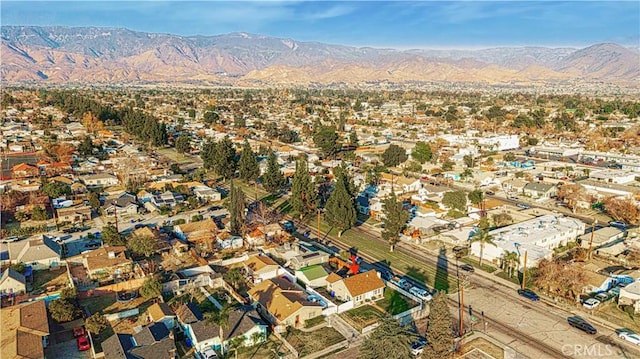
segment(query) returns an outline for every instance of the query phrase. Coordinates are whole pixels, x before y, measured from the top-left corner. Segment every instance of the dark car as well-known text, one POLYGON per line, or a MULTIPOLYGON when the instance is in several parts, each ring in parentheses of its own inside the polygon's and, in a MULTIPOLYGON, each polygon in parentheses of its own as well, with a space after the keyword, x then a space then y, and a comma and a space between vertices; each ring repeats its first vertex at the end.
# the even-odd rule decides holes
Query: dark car
POLYGON ((84 328, 84 327, 79 326, 81 327, 74 327, 73 330, 73 336, 76 338, 81 337, 86 335, 84 328))
POLYGON ((475 270, 476 269, 472 266, 468 264, 464 264, 459 267, 459 268, 465 271, 473 273, 475 270))
POLYGON ((536 293, 529 289, 518 289, 517 291, 519 295, 534 301, 538 301, 540 299, 539 297, 536 293))
POLYGON ((589 334, 595 334, 597 333, 597 329, 592 325, 584 319, 578 316, 567 317, 568 324, 572 326, 585 332, 589 334))

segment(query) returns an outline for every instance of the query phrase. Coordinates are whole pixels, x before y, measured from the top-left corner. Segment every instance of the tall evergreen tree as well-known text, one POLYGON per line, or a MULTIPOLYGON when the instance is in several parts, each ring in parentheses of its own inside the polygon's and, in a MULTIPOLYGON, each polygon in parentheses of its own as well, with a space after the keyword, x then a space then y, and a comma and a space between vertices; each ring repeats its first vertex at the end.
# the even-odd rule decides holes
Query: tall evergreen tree
POLYGON ((325 206, 325 218, 330 225, 336 227, 338 230, 338 237, 341 237, 342 232, 348 229, 354 225, 357 219, 357 215, 354 198, 350 196, 345 186, 345 182, 337 179, 334 188, 325 206))
POLYGON ((434 297, 431 305, 428 324, 426 332, 426 337, 428 344, 421 356, 427 359, 439 359, 449 357, 453 343, 452 318, 447 302, 447 297, 445 292, 439 291, 434 297))
POLYGON ((260 172, 256 154, 254 153, 249 144, 248 141, 244 141, 243 147, 238 164, 239 174, 240 178, 248 182, 256 180, 259 176, 260 172))
MULTIPOLYGON (((341 145, 338 141, 340 137, 333 126, 320 126, 313 136, 313 140, 315 144, 322 152, 325 157, 333 157, 339 152, 341 145)), ((315 125, 314 128, 315 131, 315 125)))
POLYGON ((240 234, 243 226, 245 222, 245 197, 244 193, 241 188, 235 186, 234 181, 231 181, 230 189, 229 194, 226 205, 229 212, 230 226, 231 232, 236 234, 240 234))
POLYGON ((301 159, 297 162, 296 171, 293 178, 292 185, 291 205, 294 213, 299 215, 301 220, 306 215, 312 213, 317 209, 318 195, 315 184, 312 181, 308 169, 307 163, 305 159, 301 159))
POLYGON ((175 146, 177 152, 182 153, 189 151, 190 147, 190 139, 188 135, 184 133, 183 133, 176 139, 175 146))
POLYGON ((266 170, 263 176, 263 184, 266 190, 271 193, 276 193, 280 191, 286 180, 278 165, 275 151, 270 151, 268 159, 267 166, 266 170))
POLYGON ((402 202, 398 201, 394 192, 383 201, 383 208, 385 216, 383 220, 384 225, 384 229, 382 232, 382 237, 389 242, 391 252, 393 252, 395 245, 399 240, 400 236, 400 231, 404 228, 409 217, 409 213, 403 209, 402 202))
POLYGON ((217 143, 215 147, 215 155, 213 164, 215 172, 219 175, 223 177, 224 179, 233 178, 237 167, 236 154, 235 148, 232 142, 227 135, 222 140, 217 143))
POLYGON ((348 172, 344 162, 335 168, 334 167, 334 171, 336 182, 339 181, 343 182, 348 193, 351 197, 355 199, 357 194, 357 189, 351 177, 348 172))
POLYGON ((380 324, 364 341, 360 348, 359 358, 364 359, 404 359, 412 357, 411 350, 411 346, 416 337, 408 328, 401 326, 399 322, 388 315, 380 319, 380 324))
POLYGON ((216 156, 216 150, 217 146, 216 142, 211 139, 209 139, 203 144, 200 156, 203 162, 204 169, 210 169, 214 168, 214 163, 216 156))

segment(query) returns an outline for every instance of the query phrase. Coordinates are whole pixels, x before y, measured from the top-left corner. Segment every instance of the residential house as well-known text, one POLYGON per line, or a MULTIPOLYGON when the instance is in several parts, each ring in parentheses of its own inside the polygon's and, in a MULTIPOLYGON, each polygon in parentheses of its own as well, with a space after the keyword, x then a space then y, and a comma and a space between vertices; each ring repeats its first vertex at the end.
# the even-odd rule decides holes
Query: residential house
POLYGON ((633 307, 636 314, 640 313, 640 280, 638 280, 620 289, 618 305, 629 305, 633 307))
POLYGON ((127 278, 133 270, 133 261, 126 256, 126 246, 110 246, 100 248, 69 258, 69 262, 81 262, 85 267, 90 278, 99 282, 106 282, 121 278, 127 278))
MULTIPOLYGON (((539 261, 545 258, 550 259, 553 254, 553 249, 575 240, 585 232, 585 223, 575 218, 550 215, 545 215, 529 220, 493 230, 489 232, 493 239, 493 244, 485 243, 483 251, 483 260, 497 264, 505 252, 518 252, 523 253, 527 250, 527 267, 535 267, 539 261)), ((480 242, 472 242, 471 247, 471 254, 478 258, 480 254, 480 242)), ((524 256, 522 256, 520 265, 524 265, 524 256)))
POLYGON ((1 351, 2 358, 18 358, 41 359, 45 359, 44 350, 48 345, 50 332, 46 305, 44 300, 40 300, 25 304, 7 307, 0 310, 0 317, 2 317, 2 329, 0 332, 0 339, 2 344, 1 351))
POLYGON ((26 291, 26 281, 25 276, 12 268, 8 267, 2 274, 0 278, 0 297, 9 296, 25 293, 26 291))
POLYGON ((246 235, 246 241, 248 246, 252 248, 263 245, 267 242, 265 240, 266 236, 264 232, 259 228, 256 228, 246 235))
POLYGON ((149 321, 156 323, 160 323, 165 324, 166 328, 170 330, 174 328, 176 319, 176 315, 172 309, 170 308, 168 304, 163 302, 159 303, 155 303, 147 309, 147 313, 149 321))
POLYGON ((177 355, 174 337, 172 332, 160 323, 155 323, 141 328, 134 335, 118 333, 113 335, 105 340, 102 344, 105 359, 175 359, 177 355))
POLYGON ((45 236, 41 239, 31 239, 8 243, 9 260, 11 264, 21 263, 32 266, 33 270, 38 270, 49 269, 53 267, 58 267, 61 263, 62 248, 52 237, 45 236))
POLYGON ((57 208, 56 210, 58 221, 63 222, 80 223, 91 220, 91 207, 84 205, 78 205, 64 208, 57 208))
POLYGON ((225 230, 226 231, 219 232, 216 237, 216 244, 218 248, 222 250, 229 249, 237 249, 242 248, 244 244, 244 240, 240 236, 234 235, 225 230))
POLYGON ((608 226, 598 229, 590 233, 584 234, 579 237, 580 243, 583 248, 587 248, 591 247, 594 249, 619 241, 622 241, 625 235, 625 232, 617 228, 608 226))
POLYGON ((309 295, 299 286, 291 281, 291 279, 283 277, 276 277, 261 282, 249 290, 248 294, 253 301, 257 311, 275 325, 280 327, 276 330, 281 330, 288 326, 292 326, 297 328, 304 327, 306 321, 316 317, 322 315, 323 306, 319 303, 308 300, 309 295))
POLYGON ((298 242, 293 249, 295 255, 288 258, 289 266, 294 269, 298 269, 314 265, 328 262, 330 255, 326 252, 317 248, 316 247, 305 242, 298 242))
POLYGON ((41 186, 41 185, 40 181, 35 180, 31 179, 23 179, 25 180, 13 181, 10 186, 12 191, 13 190, 19 192, 34 192, 39 190, 41 186))
POLYGON ((169 191, 164 191, 163 193, 153 196, 152 203, 158 207, 165 206, 172 208, 179 203, 183 202, 185 200, 184 196, 180 193, 169 191))
POLYGON ((16 165, 11 168, 11 176, 13 179, 32 178, 40 176, 40 172, 37 166, 31 164, 25 163, 21 163, 16 165))
POLYGON ((365 304, 368 301, 376 301, 384 296, 385 285, 380 277, 380 273, 374 270, 369 271, 356 274, 349 277, 343 278, 332 272, 326 279, 327 285, 327 289, 330 293, 334 294, 337 299, 347 302, 352 301, 355 307, 365 304))
POLYGON ((135 196, 125 192, 126 193, 122 193, 116 197, 105 200, 104 206, 104 210, 107 215, 113 215, 117 212, 118 215, 134 215, 138 213, 138 205, 137 200, 135 196))
POLYGON ((557 194, 557 189, 556 185, 535 182, 531 182, 526 184, 523 189, 523 193, 528 196, 539 201, 543 201, 555 197, 557 194))
POLYGON ((87 135, 87 131, 85 127, 79 122, 71 122, 67 124, 66 123, 66 128, 69 133, 72 137, 79 138, 83 137, 87 135))
POLYGON ((137 198, 139 202, 144 204, 145 203, 152 202, 154 196, 153 195, 153 194, 145 190, 142 190, 137 193, 137 198))
POLYGON ((221 350, 223 345, 228 349, 230 341, 236 338, 243 338, 246 346, 253 345, 266 340, 267 326, 255 310, 250 306, 241 306, 230 312, 228 318, 228 324, 226 330, 223 326, 223 338, 220 338, 220 329, 218 325, 207 322, 202 313, 193 303, 181 305, 176 311, 179 328, 183 331, 185 336, 191 341, 193 347, 198 351, 212 347, 217 350, 221 350), (253 340, 258 337, 261 338, 256 342, 253 340))
POLYGON ((136 229, 132 232, 132 236, 141 237, 146 237, 154 239, 157 243, 156 248, 156 252, 166 252, 170 251, 172 247, 168 235, 160 232, 157 228, 152 228, 148 226, 143 226, 143 227, 136 229))
POLYGON ((523 193, 524 189, 524 187, 529 183, 519 178, 514 178, 512 179, 506 180, 502 182, 502 187, 505 191, 514 193, 519 194, 523 193))
POLYGON ((82 176, 80 177, 81 181, 88 187, 103 187, 114 186, 119 184, 118 178, 113 175, 106 173, 97 174, 82 176))
POLYGON ((208 265, 203 266, 179 270, 171 276, 169 280, 163 283, 162 293, 172 293, 176 295, 196 290, 201 287, 205 286, 214 287, 223 287, 223 280, 221 275, 214 271, 212 267, 208 265))
POLYGON ((420 179, 415 179, 402 176, 401 176, 396 179, 398 187, 400 188, 397 189, 401 189, 402 193, 416 192, 423 187, 422 186, 420 179))
POLYGON ((295 272, 295 277, 302 282, 308 287, 314 288, 325 287, 327 284, 326 279, 329 275, 328 271, 324 269, 323 265, 314 265, 298 269, 295 272))
POLYGON ((593 180, 602 182, 618 184, 628 184, 635 181, 635 179, 638 175, 638 173, 633 171, 613 169, 604 169, 600 170, 589 172, 589 178, 593 180))
POLYGON ((54 176, 62 174, 70 173, 72 172, 72 168, 68 163, 62 162, 53 162, 55 163, 48 164, 44 166, 44 171, 47 176, 54 176))
POLYGON ((197 246, 205 247, 214 241, 218 232, 218 228, 214 221, 209 218, 202 221, 187 223, 174 226, 174 231, 179 238, 197 246))
POLYGON ((258 283, 278 276, 279 272, 279 266, 274 260, 269 257, 265 255, 256 255, 250 257, 242 263, 245 272, 251 279, 252 283, 258 283))
POLYGON ((207 186, 203 185, 202 186, 198 186, 193 188, 193 192, 196 196, 199 199, 205 201, 220 201, 221 199, 221 193, 207 186))

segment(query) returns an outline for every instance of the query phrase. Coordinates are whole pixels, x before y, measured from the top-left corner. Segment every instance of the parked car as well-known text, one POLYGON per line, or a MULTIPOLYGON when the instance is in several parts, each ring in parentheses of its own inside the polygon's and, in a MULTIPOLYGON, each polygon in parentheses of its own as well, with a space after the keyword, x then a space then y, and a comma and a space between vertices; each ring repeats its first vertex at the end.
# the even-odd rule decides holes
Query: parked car
POLYGON ((595 308, 601 303, 598 299, 592 298, 588 298, 583 302, 583 306, 588 309, 590 309, 590 310, 595 308))
POLYGON ((11 236, 9 237, 5 238, 7 239, 2 240, 3 243, 8 243, 17 241, 20 239, 16 236, 11 236))
POLYGON ((409 291, 410 293, 423 300, 424 301, 428 301, 432 300, 432 296, 425 290, 421 288, 416 287, 412 287, 409 291))
POLYGON ((398 281, 398 285, 406 290, 409 290, 413 286, 407 279, 403 278, 398 281))
POLYGON ((86 335, 86 333, 84 327, 80 326, 81 327, 77 327, 73 328, 73 336, 76 338, 81 337, 86 335))
POLYGON ((411 344, 411 351, 413 355, 417 356, 421 355, 425 348, 427 343, 426 339, 422 338, 421 338, 411 344))
POLYGON ((518 289, 517 291, 519 295, 520 295, 533 301, 537 301, 540 299, 538 295, 536 293, 529 289, 518 289))
POLYGON ((601 303, 606 301, 614 297, 615 295, 611 293, 603 292, 595 295, 594 298, 601 302, 601 303))
POLYGON ((524 209, 530 209, 531 207, 531 206, 525 203, 521 202, 520 202, 515 205, 518 207, 524 209))
POLYGON ((617 329, 616 332, 620 338, 625 340, 631 343, 636 345, 640 345, 640 335, 630 330, 626 329, 617 329))
POLYGON ((208 348, 201 352, 196 352, 199 358, 204 359, 217 359, 218 357, 216 352, 211 348, 208 348))
POLYGON ((585 332, 589 334, 595 334, 597 333, 597 329, 591 325, 591 324, 581 317, 577 316, 567 317, 568 324, 572 326, 585 332))
POLYGON ((381 275, 381 278, 386 281, 388 281, 392 279, 393 278, 393 274, 390 270, 384 269, 380 271, 381 275))
POLYGON ((619 221, 612 221, 608 224, 612 227, 614 227, 624 231, 627 227, 627 224, 623 222, 619 221))
POLYGON ((472 266, 468 264, 462 264, 459 268, 465 271, 472 273, 475 271, 475 268, 472 266))
POLYGON ((84 351, 90 349, 90 344, 88 340, 87 336, 82 336, 77 338, 77 346, 79 351, 84 351))
POLYGON ((487 195, 491 195, 491 196, 495 195, 495 192, 490 190, 489 190, 484 193, 487 195))

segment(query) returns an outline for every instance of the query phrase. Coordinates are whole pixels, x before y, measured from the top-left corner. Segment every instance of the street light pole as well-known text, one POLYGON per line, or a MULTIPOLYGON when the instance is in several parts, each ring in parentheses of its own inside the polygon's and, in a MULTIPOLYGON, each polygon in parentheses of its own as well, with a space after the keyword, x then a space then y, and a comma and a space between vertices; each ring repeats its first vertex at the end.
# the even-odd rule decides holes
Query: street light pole
POLYGON ((595 226, 599 220, 595 219, 592 222, 591 234, 590 237, 588 253, 588 259, 591 259, 592 255, 592 246, 594 235, 595 226))

